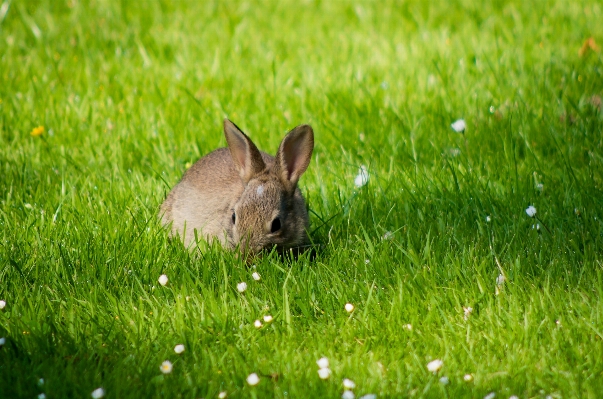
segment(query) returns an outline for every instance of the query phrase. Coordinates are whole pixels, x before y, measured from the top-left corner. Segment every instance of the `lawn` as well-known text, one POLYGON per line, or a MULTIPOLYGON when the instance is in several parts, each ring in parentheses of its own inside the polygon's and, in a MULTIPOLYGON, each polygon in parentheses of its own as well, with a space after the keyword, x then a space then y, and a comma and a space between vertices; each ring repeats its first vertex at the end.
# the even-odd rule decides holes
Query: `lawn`
POLYGON ((0 301, 0 398, 85 398, 101 387, 106 398, 265 398, 341 398, 344 378, 355 381, 355 397, 488 398, 598 398, 603 390, 603 5, 595 0, 484 1, 279 1, 0 1, 0 301), (292 260, 270 254, 249 265, 217 246, 192 252, 170 238, 157 219, 160 204, 188 167, 203 155, 226 144, 221 121, 232 119, 264 150, 274 154, 284 133, 303 122, 314 127, 316 146, 309 169, 299 182, 311 212, 311 235, 316 251, 292 260), (319 379, 317 359, 328 357, 331 377, 319 379), (467 125, 463 134, 450 125, 461 118, 467 125), (429 371, 428 362, 442 360, 439 371, 429 371), (252 372, 260 376, 257 386, 246 383, 252 372), (159 370, 165 360, 173 364, 170 374, 159 370), (236 286, 245 281, 248 289, 241 293, 236 286), (534 218, 525 210, 535 206, 534 218))

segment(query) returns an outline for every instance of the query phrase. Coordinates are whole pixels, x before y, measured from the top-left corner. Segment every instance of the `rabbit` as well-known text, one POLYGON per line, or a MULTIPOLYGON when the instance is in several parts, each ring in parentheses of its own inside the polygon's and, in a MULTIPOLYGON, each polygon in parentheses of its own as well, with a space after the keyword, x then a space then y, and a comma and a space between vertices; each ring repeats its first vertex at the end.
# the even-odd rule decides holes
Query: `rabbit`
POLYGON ((195 233, 209 242, 217 239, 226 249, 233 250, 238 248, 241 252, 254 255, 274 247, 281 253, 293 249, 298 250, 309 245, 308 233, 309 221, 307 208, 301 192, 297 186, 298 181, 309 165, 314 146, 314 130, 308 125, 297 126, 286 135, 280 145, 275 157, 260 151, 247 135, 232 122, 225 118, 223 131, 229 148, 220 148, 204 156, 185 172, 181 180, 171 191, 161 206, 160 216, 165 227, 171 226, 171 236, 179 236, 188 248, 195 247, 195 233))

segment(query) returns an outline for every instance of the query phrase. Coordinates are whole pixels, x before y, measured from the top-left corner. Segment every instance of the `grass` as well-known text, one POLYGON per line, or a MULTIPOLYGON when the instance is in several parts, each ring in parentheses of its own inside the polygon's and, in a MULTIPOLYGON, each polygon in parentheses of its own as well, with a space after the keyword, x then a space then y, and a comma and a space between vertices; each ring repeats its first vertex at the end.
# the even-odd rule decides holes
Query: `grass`
POLYGON ((102 386, 108 398, 214 398, 224 390, 231 397, 340 397, 343 377, 356 381, 356 396, 374 392, 379 397, 482 397, 493 391, 500 397, 596 398, 603 392, 603 112, 603 59, 599 48, 580 50, 588 37, 603 46, 602 7, 598 1, 474 2, 458 0, 440 4, 425 2, 202 2, 3 1, 0 12, 0 297, 7 305, 0 313, 0 398, 30 398, 44 392, 48 398, 85 397, 102 386), (284 133, 299 123, 311 123, 316 133, 316 148, 310 168, 300 182, 312 213, 312 236, 320 249, 315 260, 305 256, 287 263, 269 255, 255 263, 262 280, 251 279, 252 270, 217 246, 199 255, 170 240, 156 218, 159 205, 190 163, 225 143, 220 127, 224 116, 234 120, 263 149, 274 153, 284 133), (328 356, 333 374, 327 382, 318 379, 316 359, 328 356), (371 173, 367 186, 356 188, 353 182, 361 164, 371 173), (468 122, 465 135, 454 133, 449 125, 460 117, 468 122), (427 372, 426 363, 441 358, 445 364, 437 376, 427 372), (257 330, 252 323, 269 313, 275 321, 257 330), (158 368, 165 359, 174 363, 172 374, 162 375, 158 368), (260 375, 260 384, 250 388, 244 380, 253 371, 260 375), (525 215, 528 205, 536 206, 538 221, 525 215), (235 286, 243 280, 250 288, 242 295, 235 286), (40 137, 29 135, 37 125, 46 129, 40 137), (170 278, 167 287, 157 283, 163 272, 170 278), (184 354, 174 354, 175 344, 185 344, 184 354), (462 314, 466 305, 474 309, 467 321, 462 314), (343 309, 348 301, 356 306, 352 314, 343 309), (507 279, 497 287, 500 273, 507 279))

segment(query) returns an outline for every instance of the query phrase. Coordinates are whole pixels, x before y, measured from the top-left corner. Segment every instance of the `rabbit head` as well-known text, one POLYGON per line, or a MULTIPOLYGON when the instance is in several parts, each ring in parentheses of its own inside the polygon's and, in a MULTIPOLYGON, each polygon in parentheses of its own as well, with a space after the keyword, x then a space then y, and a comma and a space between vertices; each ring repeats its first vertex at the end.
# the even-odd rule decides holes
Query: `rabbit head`
POLYGON ((241 251, 251 254, 275 247, 281 252, 288 249, 297 248, 308 243, 307 229, 308 225, 308 215, 305 203, 300 191, 297 187, 298 180, 308 167, 314 147, 313 129, 307 125, 301 125, 290 131, 282 141, 274 159, 263 157, 253 142, 232 122, 224 120, 224 130, 229 149, 236 169, 244 186, 244 191, 232 209, 232 239, 234 247, 238 245, 241 251))

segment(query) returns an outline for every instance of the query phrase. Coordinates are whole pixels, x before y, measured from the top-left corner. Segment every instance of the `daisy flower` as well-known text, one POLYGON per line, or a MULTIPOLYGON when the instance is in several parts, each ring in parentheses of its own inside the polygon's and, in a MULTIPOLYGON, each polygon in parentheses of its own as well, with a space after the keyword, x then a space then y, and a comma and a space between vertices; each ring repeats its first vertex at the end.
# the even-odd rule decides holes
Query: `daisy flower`
POLYGON ((255 373, 253 373, 249 375, 246 380, 247 382, 250 386, 254 386, 258 384, 260 380, 259 376, 255 373))
POLYGON ((168 359, 161 364, 160 369, 163 374, 168 374, 172 372, 173 366, 172 364, 168 359))
POLYGON ((328 368, 329 366, 329 362, 328 358, 324 357, 322 357, 316 362, 319 368, 328 368))
POLYGON ((318 371, 319 378, 325 380, 329 378, 331 374, 331 370, 327 367, 323 368, 320 368, 318 371))
POLYGON ((346 378, 346 379, 343 380, 343 385, 345 389, 350 390, 354 389, 356 386, 356 384, 351 380, 346 378))
POLYGON ((464 133, 464 132, 466 129, 466 122, 463 120, 465 119, 459 119, 452 123, 451 126, 454 131, 458 133, 464 133))
POLYGON ((437 373, 443 366, 443 361, 439 359, 435 359, 427 364, 427 367, 428 371, 435 373, 437 373))
POLYGON ((525 211, 528 216, 534 218, 537 212, 536 208, 532 205, 530 205, 525 211))
POLYGON ((353 392, 349 390, 345 390, 342 395, 342 399, 354 399, 355 397, 354 393, 353 392))
POLYGON ((355 178, 354 183, 356 187, 360 188, 367 184, 369 179, 369 174, 367 169, 365 165, 361 165, 355 178))

